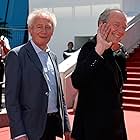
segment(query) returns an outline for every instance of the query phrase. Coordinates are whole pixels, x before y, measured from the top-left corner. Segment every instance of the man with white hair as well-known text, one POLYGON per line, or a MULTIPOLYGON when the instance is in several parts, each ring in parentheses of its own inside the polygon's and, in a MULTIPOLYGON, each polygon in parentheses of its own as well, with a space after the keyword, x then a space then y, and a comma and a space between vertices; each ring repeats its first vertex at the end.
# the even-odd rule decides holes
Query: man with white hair
POLYGON ((28 30, 31 36, 31 40, 29 40, 26 44, 17 47, 11 50, 8 55, 6 59, 6 107, 9 119, 10 125, 11 134, 11 138, 17 140, 56 140, 56 136, 63 137, 63 133, 65 136, 65 140, 70 140, 70 127, 67 110, 62 89, 58 68, 57 60, 56 56, 50 49, 48 44, 53 34, 56 24, 56 20, 55 15, 43 9, 37 9, 31 13, 28 18, 28 30))

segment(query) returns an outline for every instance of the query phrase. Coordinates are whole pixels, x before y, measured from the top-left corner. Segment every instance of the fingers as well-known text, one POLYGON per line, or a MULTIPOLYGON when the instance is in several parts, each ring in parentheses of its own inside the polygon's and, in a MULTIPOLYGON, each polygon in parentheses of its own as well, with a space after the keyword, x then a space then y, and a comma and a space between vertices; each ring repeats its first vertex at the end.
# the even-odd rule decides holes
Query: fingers
POLYGON ((101 37, 105 40, 107 40, 109 34, 111 29, 109 24, 105 23, 101 23, 99 26, 99 31, 97 32, 100 32, 101 37))
POLYGON ((110 33, 111 29, 109 24, 105 23, 101 23, 99 26, 98 30, 97 31, 97 43, 95 49, 98 54, 101 55, 105 52, 104 51, 110 48, 112 44, 113 43, 109 41, 109 37, 108 37, 110 33))

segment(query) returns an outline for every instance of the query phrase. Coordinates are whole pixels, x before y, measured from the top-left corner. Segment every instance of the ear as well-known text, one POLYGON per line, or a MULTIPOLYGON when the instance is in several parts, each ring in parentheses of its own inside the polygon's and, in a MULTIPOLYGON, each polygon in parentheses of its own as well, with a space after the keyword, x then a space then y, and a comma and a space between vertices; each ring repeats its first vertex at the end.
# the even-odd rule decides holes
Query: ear
POLYGON ((32 29, 33 31, 32 26, 29 26, 28 28, 28 32, 29 32, 31 36, 32 34, 32 29))

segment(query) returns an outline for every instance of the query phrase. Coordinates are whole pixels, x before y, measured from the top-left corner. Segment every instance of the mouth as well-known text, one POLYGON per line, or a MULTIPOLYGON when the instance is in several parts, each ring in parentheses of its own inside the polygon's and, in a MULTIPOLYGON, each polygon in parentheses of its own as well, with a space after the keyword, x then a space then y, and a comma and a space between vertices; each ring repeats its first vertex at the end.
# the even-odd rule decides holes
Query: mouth
POLYGON ((122 35, 116 34, 113 35, 115 40, 119 40, 120 41, 122 37, 122 35))

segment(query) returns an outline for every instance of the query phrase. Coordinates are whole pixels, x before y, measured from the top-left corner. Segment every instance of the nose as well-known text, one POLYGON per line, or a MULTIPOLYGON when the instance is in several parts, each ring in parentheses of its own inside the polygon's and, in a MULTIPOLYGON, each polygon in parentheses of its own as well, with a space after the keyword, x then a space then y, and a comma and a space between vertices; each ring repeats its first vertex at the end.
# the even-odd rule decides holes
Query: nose
POLYGON ((118 32, 122 37, 125 33, 125 28, 124 27, 120 27, 119 29, 118 27, 118 32))

